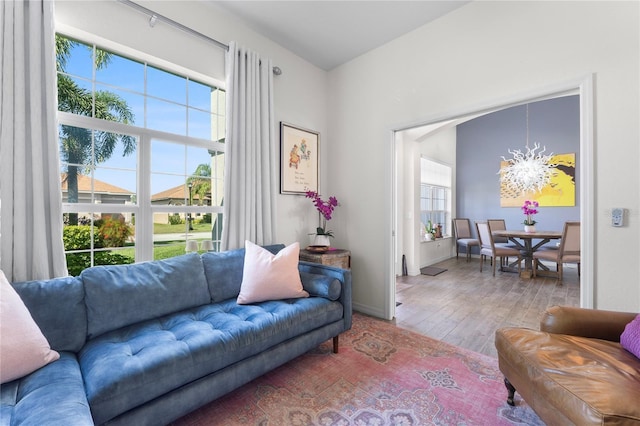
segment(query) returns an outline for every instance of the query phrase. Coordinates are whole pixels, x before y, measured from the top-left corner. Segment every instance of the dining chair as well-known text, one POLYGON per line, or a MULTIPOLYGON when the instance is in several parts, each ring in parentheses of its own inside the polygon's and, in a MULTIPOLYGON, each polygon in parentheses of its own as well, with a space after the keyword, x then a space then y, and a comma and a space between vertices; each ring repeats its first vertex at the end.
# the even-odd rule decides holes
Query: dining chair
MULTIPOLYGON (((492 231, 496 231, 507 230, 506 225, 505 219, 488 219, 487 222, 491 230, 492 231)), ((513 248, 517 248, 514 244, 509 241, 507 237, 497 236, 493 236, 494 244, 498 247, 513 248)), ((507 257, 502 259, 504 264, 509 264, 509 258, 507 257)))
MULTIPOLYGON (((488 219, 487 222, 489 225, 491 230, 493 231, 506 230, 506 223, 504 219, 488 219)), ((508 237, 493 237, 495 244, 500 244, 509 243, 508 237)))
POLYGON ((533 277, 537 276, 538 263, 542 260, 552 261, 556 263, 557 279, 559 283, 562 283, 563 277, 563 265, 566 263, 576 263, 578 268, 578 277, 580 273, 581 254, 580 249, 580 221, 574 222, 565 222, 559 247, 546 249, 538 250, 533 253, 533 277))
POLYGON ((459 252, 460 247, 464 247, 466 252, 467 262, 471 259, 471 250, 473 246, 480 248, 480 240, 473 238, 471 231, 471 221, 467 218, 455 218, 453 221, 454 229, 456 240, 456 258, 458 258, 459 252))
POLYGON ((476 227, 481 246, 480 253, 480 272, 482 272, 482 267, 486 257, 491 257, 492 270, 493 276, 495 276, 496 264, 499 258, 500 259, 501 271, 504 257, 517 257, 518 271, 520 274, 521 268, 522 257, 519 250, 512 248, 499 246, 495 245, 489 224, 486 222, 476 222, 476 227))

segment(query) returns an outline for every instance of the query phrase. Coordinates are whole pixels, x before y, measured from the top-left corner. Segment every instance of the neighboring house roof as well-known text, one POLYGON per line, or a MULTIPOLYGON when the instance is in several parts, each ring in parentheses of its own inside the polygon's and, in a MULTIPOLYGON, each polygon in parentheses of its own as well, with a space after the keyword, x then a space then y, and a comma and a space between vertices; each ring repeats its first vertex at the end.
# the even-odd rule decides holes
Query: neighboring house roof
POLYGON ((151 199, 152 201, 171 200, 184 200, 186 196, 185 185, 181 185, 162 191, 156 194, 152 195, 151 199))
MULTIPOLYGON (((95 193, 119 195, 134 195, 135 193, 130 191, 93 178, 93 189, 95 193)), ((91 192, 91 187, 92 181, 90 177, 86 175, 77 175, 78 183, 78 192, 91 192)), ((68 191, 68 182, 66 173, 61 173, 62 192, 68 191)))
MULTIPOLYGON (((181 185, 168 189, 152 195, 151 200, 152 202, 156 202, 166 200, 176 200, 182 202, 188 198, 187 191, 185 185, 181 185)), ((194 191, 193 196, 193 201, 195 205, 199 200, 199 196, 194 191)), ((210 194, 207 194, 204 199, 205 202, 210 199, 210 194)))

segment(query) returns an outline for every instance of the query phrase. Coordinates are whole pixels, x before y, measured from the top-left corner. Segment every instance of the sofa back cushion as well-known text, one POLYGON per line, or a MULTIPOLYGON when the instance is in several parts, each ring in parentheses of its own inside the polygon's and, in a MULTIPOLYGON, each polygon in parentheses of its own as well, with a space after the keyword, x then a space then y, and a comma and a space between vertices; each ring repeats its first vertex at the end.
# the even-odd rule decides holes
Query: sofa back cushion
POLYGON ((163 260, 146 262, 128 265, 99 266, 86 269, 80 274, 85 286, 88 323, 88 337, 92 338, 111 330, 185 309, 210 303, 210 299, 201 259, 198 254, 193 253, 163 260))
POLYGON ((51 349, 48 342, 33 319, 24 303, 5 277, 4 273, 0 269, 0 359, 2 368, 0 370, 0 384, 4 384, 25 376, 59 358, 59 353, 51 349))
MULTIPOLYGON (((231 298, 235 298, 239 295, 243 277, 243 273, 245 253, 245 248, 221 252, 209 252, 202 255, 202 259, 211 299, 214 303, 231 298)), ((263 247, 275 255, 285 247, 283 244, 267 245, 263 247)))
POLYGON ((84 346, 87 333, 87 314, 84 299, 85 295, 82 281, 77 277, 65 277, 46 280, 39 280, 26 282, 14 283, 13 287, 20 296, 35 321, 53 349, 59 351, 66 351, 77 352, 84 346))

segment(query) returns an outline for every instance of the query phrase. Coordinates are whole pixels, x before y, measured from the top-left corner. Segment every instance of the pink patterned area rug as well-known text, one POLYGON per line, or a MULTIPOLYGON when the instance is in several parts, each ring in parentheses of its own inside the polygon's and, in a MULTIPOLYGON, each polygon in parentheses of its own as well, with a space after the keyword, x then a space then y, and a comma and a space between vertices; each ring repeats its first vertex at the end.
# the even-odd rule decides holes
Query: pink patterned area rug
POLYGON ((227 395, 174 422, 174 426, 245 425, 273 426, 290 425, 346 426, 419 425, 545 425, 522 399, 517 399, 515 408, 506 404, 506 392, 496 359, 426 337, 397 327, 393 324, 355 313, 352 330, 340 335, 340 354, 333 354, 330 341, 227 395))

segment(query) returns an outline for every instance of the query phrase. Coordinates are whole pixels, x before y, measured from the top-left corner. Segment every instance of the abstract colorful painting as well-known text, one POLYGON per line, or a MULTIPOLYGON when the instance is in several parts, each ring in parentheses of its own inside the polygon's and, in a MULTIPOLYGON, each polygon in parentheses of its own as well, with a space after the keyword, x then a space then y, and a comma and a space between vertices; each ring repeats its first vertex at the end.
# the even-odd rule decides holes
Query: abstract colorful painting
MULTIPOLYGON (((556 165, 552 174, 550 183, 544 187, 541 191, 518 193, 503 183, 500 184, 500 203, 501 207, 521 207, 525 200, 537 200, 540 206, 575 206, 576 176, 576 164, 575 153, 569 153, 567 154, 557 154, 552 156, 552 162, 556 165)), ((501 161, 501 169, 507 165, 507 161, 501 161)))

